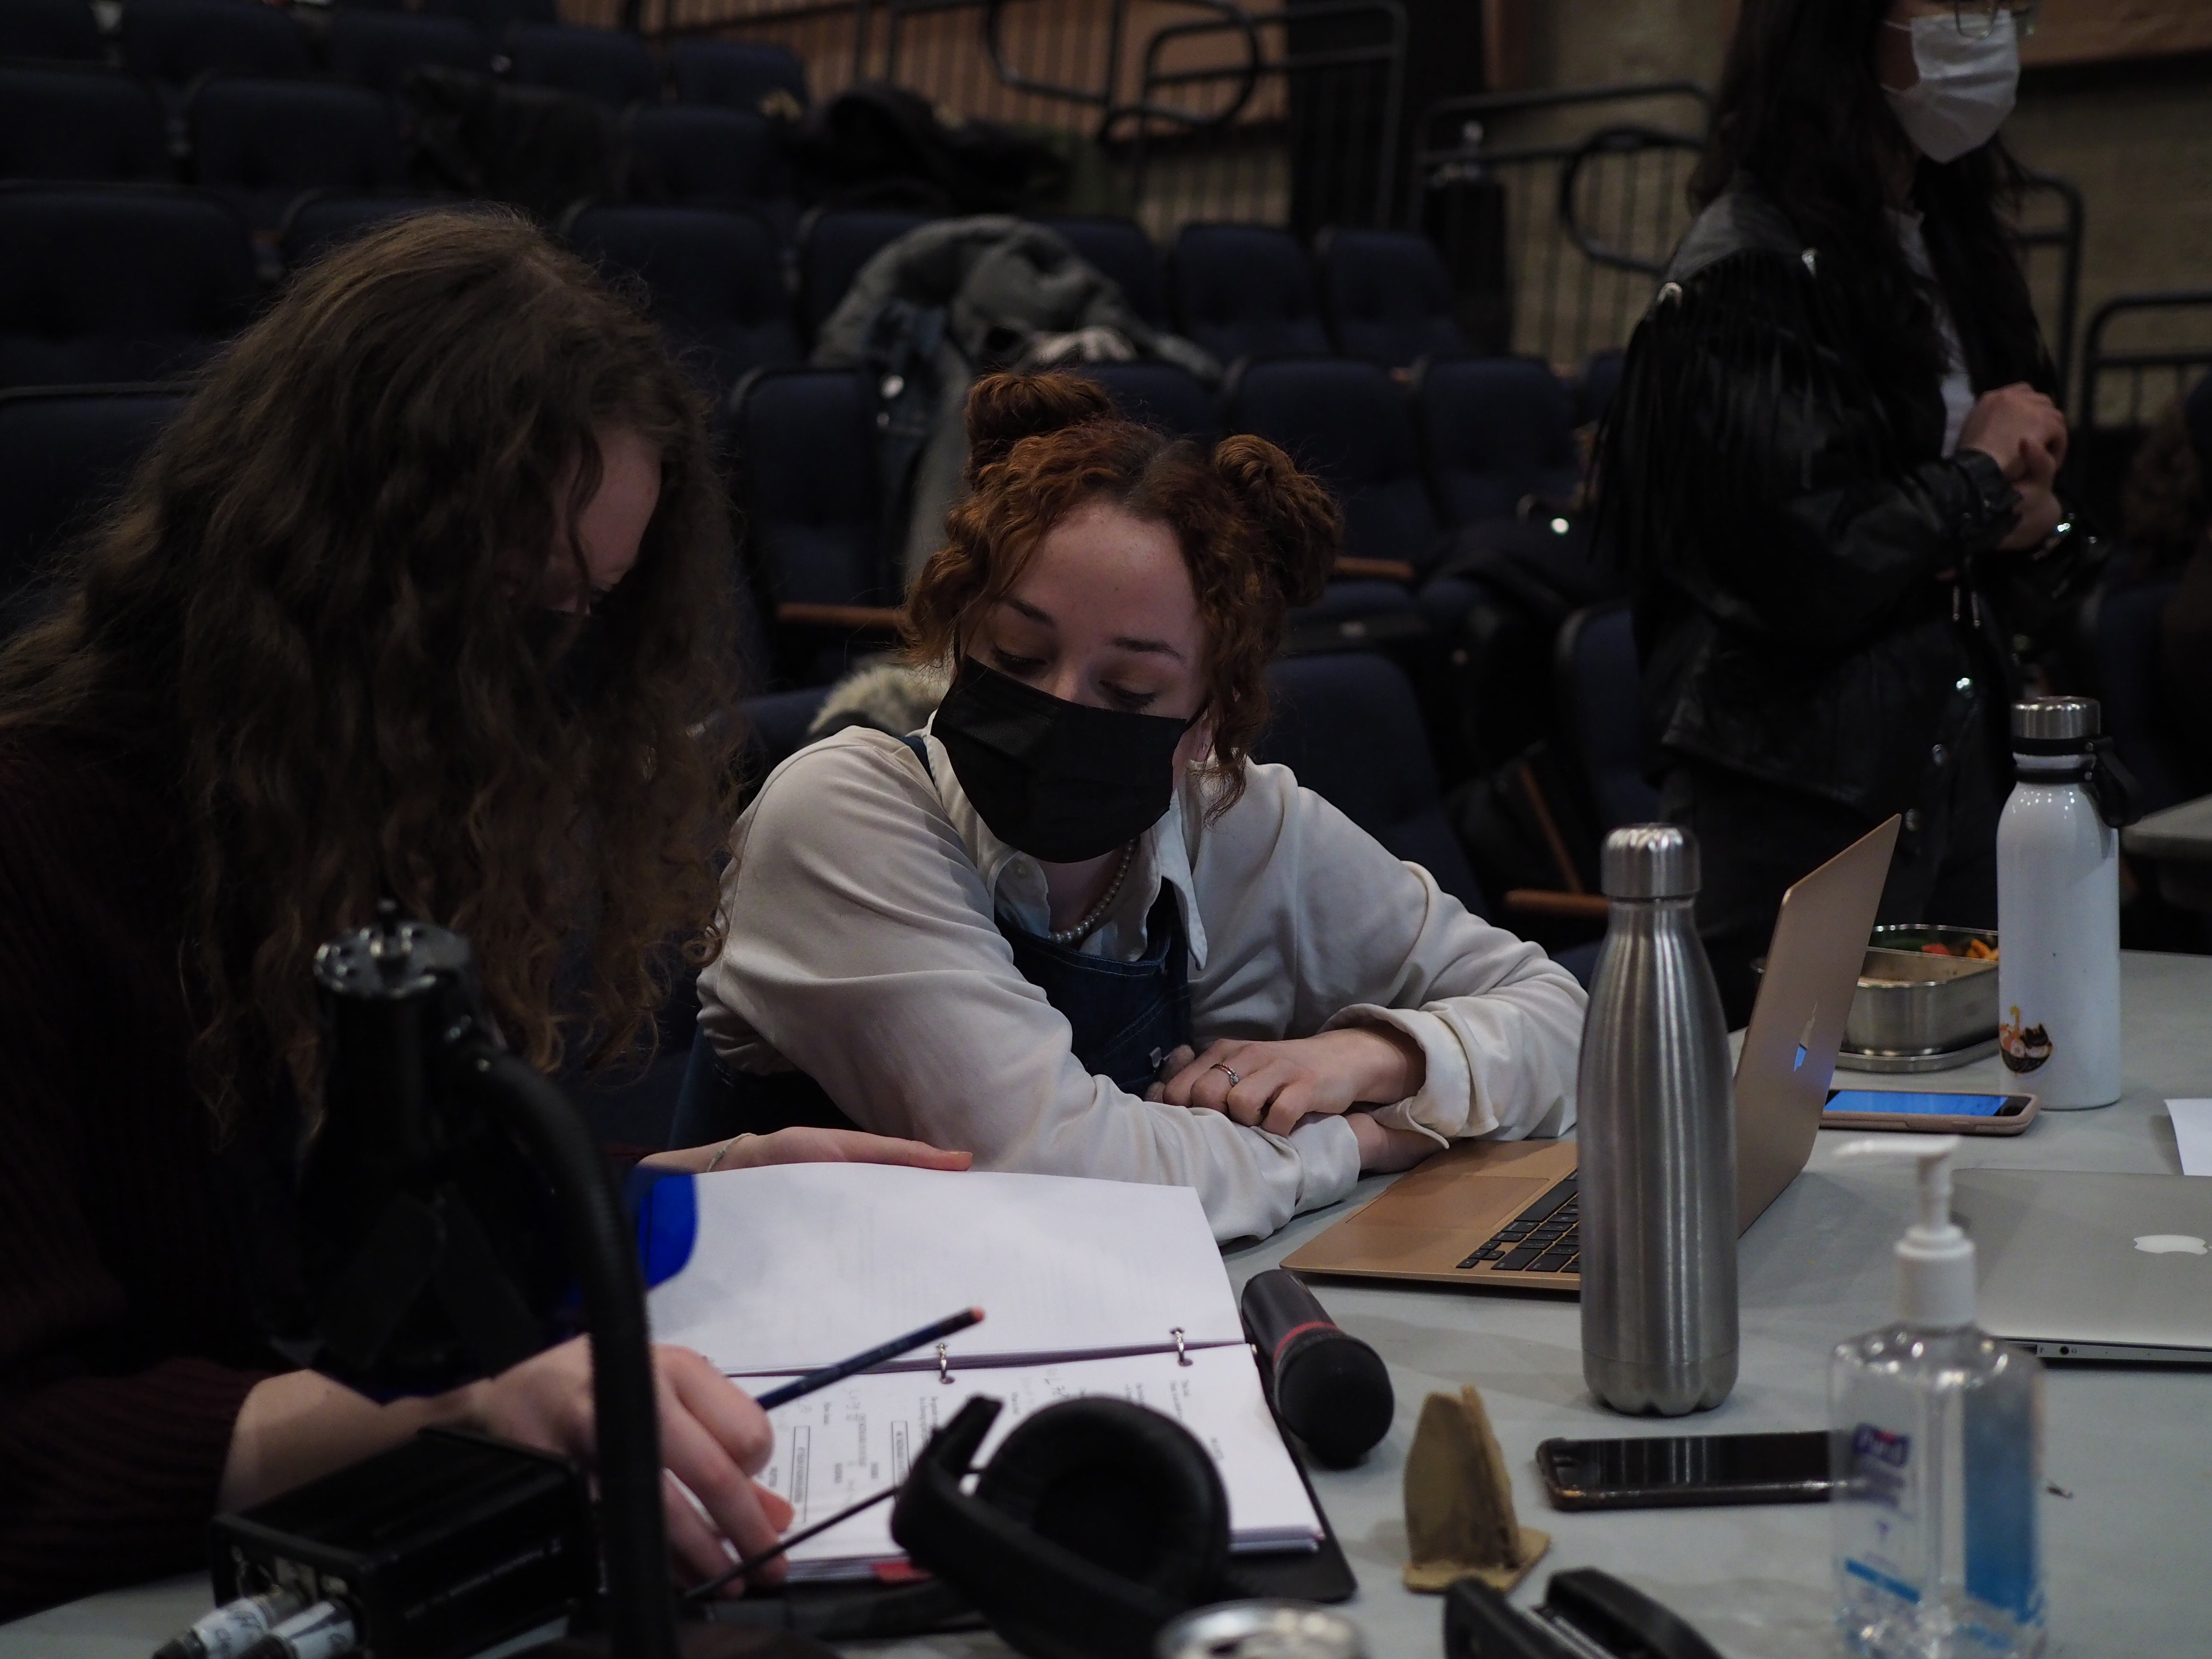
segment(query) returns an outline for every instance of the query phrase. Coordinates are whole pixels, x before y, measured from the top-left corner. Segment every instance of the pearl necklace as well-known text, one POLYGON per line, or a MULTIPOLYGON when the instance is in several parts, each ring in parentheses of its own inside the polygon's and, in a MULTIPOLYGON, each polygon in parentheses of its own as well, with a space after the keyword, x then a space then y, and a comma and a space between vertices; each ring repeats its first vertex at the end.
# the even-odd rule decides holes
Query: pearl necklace
POLYGON ((1048 932, 1046 937, 1055 945, 1073 945, 1084 939, 1099 925, 1121 890, 1133 860, 1134 844, 1133 841, 1124 845, 1121 860, 1111 883, 1100 898, 1084 916, 1068 928, 1048 932))

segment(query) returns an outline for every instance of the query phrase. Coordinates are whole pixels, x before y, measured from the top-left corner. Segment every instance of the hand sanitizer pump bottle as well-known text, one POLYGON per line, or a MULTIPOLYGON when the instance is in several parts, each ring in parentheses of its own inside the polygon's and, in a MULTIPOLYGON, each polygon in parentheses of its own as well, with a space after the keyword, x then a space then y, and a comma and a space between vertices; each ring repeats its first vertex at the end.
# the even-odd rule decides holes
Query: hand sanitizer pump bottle
POLYGON ((1838 1487, 1832 1502, 1839 1626, 1850 1650, 1880 1659, 2008 1659, 2040 1653, 2045 1629, 2039 1553, 2042 1368, 2035 1358, 1976 1328, 1974 1246, 1948 1213, 1956 1137, 1915 1136, 1851 1143, 1841 1156, 1917 1162, 1918 1219, 1895 1247, 1899 1322, 1838 1346, 1830 1361, 1831 1457, 1838 1487))

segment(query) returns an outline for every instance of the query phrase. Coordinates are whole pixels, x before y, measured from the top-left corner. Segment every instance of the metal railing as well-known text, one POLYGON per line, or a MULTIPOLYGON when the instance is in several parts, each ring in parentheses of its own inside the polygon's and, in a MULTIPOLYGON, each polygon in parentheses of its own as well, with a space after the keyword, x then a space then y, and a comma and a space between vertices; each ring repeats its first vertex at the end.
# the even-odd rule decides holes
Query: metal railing
POLYGON ((2071 181, 2051 173, 2029 173, 2011 229, 2045 343, 2051 352, 2057 380, 2057 400, 2063 408, 2072 380, 2086 210, 2081 191, 2071 181))
POLYGON ((2111 528, 2120 526, 2125 481, 2145 431, 2172 400, 2186 394, 2198 374, 2212 368, 2212 290, 2185 290, 2118 295, 2096 308, 2084 331, 2077 398, 2074 409, 2073 465, 2095 519, 2111 528))
POLYGON ((1452 276, 1462 324, 1477 349, 1533 354, 1568 370, 1592 354, 1623 346, 1648 301, 1655 276, 1690 222, 1686 185, 1702 147, 1711 96, 1700 83, 1675 80, 1569 91, 1491 94, 1444 100, 1426 109, 1415 130, 1407 221, 1437 241, 1452 276))
POLYGON ((1406 24, 1401 0, 1329 0, 1285 9, 1231 0, 598 0, 609 22, 627 15, 647 36, 714 35, 785 44, 807 64, 814 98, 826 99, 860 80, 892 81, 963 117, 1039 126, 1091 142, 1136 216, 1160 240, 1192 219, 1232 219, 1286 224, 1304 235, 1327 223, 1389 223, 1398 218, 1406 24))

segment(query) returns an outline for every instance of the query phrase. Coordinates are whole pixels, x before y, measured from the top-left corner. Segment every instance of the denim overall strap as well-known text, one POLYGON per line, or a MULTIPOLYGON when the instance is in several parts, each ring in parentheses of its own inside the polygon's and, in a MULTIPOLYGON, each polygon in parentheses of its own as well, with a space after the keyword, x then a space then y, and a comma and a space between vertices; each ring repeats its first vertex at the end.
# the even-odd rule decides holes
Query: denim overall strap
MULTIPOLYGON (((1018 969, 1071 1024, 1073 1052, 1088 1072, 1107 1076, 1126 1092, 1140 1095, 1155 1079, 1164 1055, 1191 1040, 1187 931, 1176 891, 1164 884, 1146 921, 1146 951, 1137 962, 1120 962, 1090 955, 1000 921, 1018 969)), ((818 1084, 802 1072, 759 1074, 734 1071, 720 1061, 702 1030, 696 1036, 678 1102, 671 1145, 688 1146, 793 1126, 855 1127, 818 1084)), ((910 736, 902 739, 931 769, 922 742, 910 736)))

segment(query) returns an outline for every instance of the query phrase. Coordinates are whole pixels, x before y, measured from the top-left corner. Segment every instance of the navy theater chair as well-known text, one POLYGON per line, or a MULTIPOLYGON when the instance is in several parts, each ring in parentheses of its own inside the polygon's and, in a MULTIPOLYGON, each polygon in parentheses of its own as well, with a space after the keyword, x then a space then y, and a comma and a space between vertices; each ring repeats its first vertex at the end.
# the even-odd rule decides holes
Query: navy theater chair
POLYGON ((808 339, 813 338, 844 295, 856 274, 878 251, 930 219, 928 215, 896 210, 830 209, 811 212, 799 228, 798 258, 800 318, 808 339))
POLYGON ((257 297, 254 258, 248 229, 240 216, 220 200, 191 191, 114 186, 15 187, 0 191, 0 386, 78 385, 151 380, 186 372, 205 359, 246 320, 257 297))
POLYGON ((1621 381, 1626 354, 1617 349, 1594 352, 1584 362, 1579 377, 1576 413, 1581 423, 1601 422, 1621 381))
POLYGON ((113 500, 158 433, 185 401, 174 388, 150 386, 118 386, 101 388, 45 388, 0 392, 0 639, 28 617, 35 595, 30 587, 70 542, 88 530, 113 500))
POLYGON ((767 118, 738 109, 706 105, 673 104, 639 107, 627 119, 643 193, 653 199, 705 205, 765 201, 775 192, 775 140, 767 118))
POLYGON ((1170 258, 1170 286, 1180 331, 1225 363, 1270 356, 1328 355, 1333 349, 1322 317, 1312 270, 1305 251, 1287 232, 1270 227, 1248 224, 1194 223, 1184 226, 1176 238, 1170 258))
POLYGON ((689 39, 675 42, 669 50, 669 70, 677 98, 682 102, 720 105, 757 114, 781 92, 802 111, 809 106, 810 99, 804 64, 793 52, 780 44, 689 39))
POLYGON ((1439 253, 1425 235, 1409 231, 1337 228, 1322 232, 1316 251, 1328 324, 1339 352, 1390 368, 1406 368, 1425 358, 1465 355, 1468 345, 1453 313, 1449 281, 1439 253))
POLYGON ((60 61, 70 60, 99 63, 105 59, 106 47, 97 19, 87 0, 7 0, 0 7, 0 57, 60 61))
POLYGON ((1302 785, 1315 791, 1398 857, 1423 865, 1443 889, 1479 915, 1486 902, 1444 811, 1413 688, 1397 665, 1375 653, 1352 652, 1278 660, 1268 670, 1274 715, 1253 750, 1256 761, 1289 765, 1302 785))
POLYGON ((195 88, 185 109, 196 181, 236 205, 257 231, 276 231, 283 222, 287 209, 305 191, 321 189, 360 195, 403 189, 409 177, 392 110, 382 96, 364 88, 331 82, 258 80, 217 76, 195 88))
POLYGON ((422 10, 428 15, 462 19, 475 27, 488 43, 502 42, 511 29, 519 25, 553 25, 559 22, 556 0, 422 0, 422 10))
POLYGON ((127 0, 123 7, 120 37, 124 66, 154 81, 180 88, 216 70, 266 77, 307 75, 313 66, 306 35, 288 13, 274 6, 240 0, 127 0))
POLYGON ((1070 369, 1104 388, 1121 417, 1211 447, 1221 436, 1219 416, 1211 397, 1188 369, 1164 361, 1085 364, 1070 369))
POLYGON ((390 220, 444 205, 433 199, 391 195, 354 196, 339 193, 311 192, 295 199, 279 229, 278 245, 283 264, 294 271, 312 262, 323 252, 390 220))
POLYGON ((693 206, 593 205, 571 215, 564 233, 580 253, 635 274, 649 292, 653 313, 677 352, 700 365, 718 400, 727 398, 744 375, 756 368, 797 363, 802 356, 789 313, 773 239, 762 222, 745 214, 693 206))
POLYGON ((365 86, 388 95, 398 94, 408 70, 431 65, 477 73, 489 71, 491 53, 482 33, 465 17, 342 9, 331 21, 326 45, 331 74, 337 79, 365 86))
POLYGON ((1437 504, 1446 524, 1455 528, 1515 514, 1521 501, 1528 495, 1563 501, 1573 495, 1581 477, 1571 396, 1547 365, 1532 357, 1481 357, 1431 362, 1414 382, 1414 402, 1437 504))
POLYGON ((173 178, 160 102, 145 82, 103 67, 0 64, 0 178, 72 181, 163 182, 173 178))
POLYGON ((2159 727, 2156 672, 2160 617, 2179 588, 2179 579, 2166 578, 2100 589, 2082 606, 2081 626, 2106 732, 2112 736, 2123 763, 2133 771, 2140 787, 2140 803, 2145 812, 2156 811, 2185 799, 2183 776, 2159 727))
POLYGON ((1039 221, 1066 240, 1082 258, 1115 282, 1138 315, 1157 329, 1170 327, 1161 255, 1144 230, 1131 219, 1109 216, 1054 216, 1039 221))
POLYGON ((1419 454, 1404 394, 1382 371, 1370 363, 1347 359, 1294 359, 1249 364, 1235 380, 1228 400, 1231 428, 1268 438, 1331 486, 1344 506, 1346 555, 1355 558, 1399 561, 1422 568, 1432 553, 1440 527, 1420 466, 1419 454))
POLYGON ((792 368, 762 369, 746 380, 736 397, 732 432, 747 551, 775 626, 786 677, 802 684, 824 684, 844 671, 855 634, 887 635, 896 591, 884 556, 880 483, 877 471, 873 391, 863 372, 792 368), (871 615, 846 617, 847 608, 865 608, 871 615))
POLYGON ((504 44, 512 77, 517 83, 551 88, 586 96, 619 110, 637 103, 658 102, 661 88, 660 67, 641 40, 627 31, 557 24, 518 23, 507 34, 504 44))
POLYGON ((1557 689, 1562 742, 1586 791, 1600 835, 1626 824, 1652 822, 1659 817, 1659 794, 1644 775, 1644 737, 1642 715, 1640 665, 1629 606, 1613 603, 1577 611, 1562 625, 1555 645, 1557 689))

